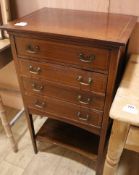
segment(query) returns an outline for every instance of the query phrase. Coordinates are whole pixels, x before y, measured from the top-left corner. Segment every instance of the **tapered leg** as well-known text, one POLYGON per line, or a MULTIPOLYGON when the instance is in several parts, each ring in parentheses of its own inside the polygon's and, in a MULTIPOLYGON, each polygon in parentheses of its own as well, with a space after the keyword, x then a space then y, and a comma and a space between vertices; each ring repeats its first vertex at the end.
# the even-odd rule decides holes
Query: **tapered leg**
POLYGON ((33 118, 31 114, 29 114, 29 116, 27 112, 27 119, 29 129, 32 142, 35 154, 36 153, 38 152, 35 136, 35 133, 33 121, 33 118))
POLYGON ((96 175, 102 175, 103 171, 104 162, 106 154, 105 144, 106 140, 107 129, 105 132, 104 130, 101 134, 99 144, 98 153, 97 164, 96 171, 96 175))
POLYGON ((10 142, 12 148, 14 152, 17 152, 18 150, 17 145, 13 136, 11 128, 7 120, 6 113, 2 100, 0 95, 0 118, 2 122, 2 124, 4 128, 6 134, 10 142))
POLYGON ((126 141, 129 130, 130 125, 125 123, 121 122, 115 120, 113 124, 112 131, 110 138, 108 149, 108 150, 105 162, 104 168, 103 175, 115 175, 116 173, 118 164, 124 148, 126 141))

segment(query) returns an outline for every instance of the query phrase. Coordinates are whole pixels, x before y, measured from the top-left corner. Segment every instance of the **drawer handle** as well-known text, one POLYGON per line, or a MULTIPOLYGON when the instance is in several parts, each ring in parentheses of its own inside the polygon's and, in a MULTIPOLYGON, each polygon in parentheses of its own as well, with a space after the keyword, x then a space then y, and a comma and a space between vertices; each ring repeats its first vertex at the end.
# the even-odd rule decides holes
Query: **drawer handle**
POLYGON ((82 53, 79 54, 80 61, 87 63, 91 63, 94 59, 95 61, 95 55, 86 56, 82 53))
POLYGON ((79 120, 86 121, 88 121, 89 117, 89 115, 88 114, 84 116, 80 113, 82 112, 78 112, 77 115, 79 120))
POLYGON ((44 88, 43 85, 38 85, 34 83, 32 85, 32 90, 36 92, 41 92, 43 89, 44 88))
POLYGON ((91 100, 90 98, 86 98, 88 99, 85 101, 82 100, 82 96, 80 95, 78 95, 78 99, 79 103, 86 105, 90 104, 91 100))
POLYGON ((31 54, 35 54, 39 52, 40 50, 39 46, 28 45, 26 51, 27 53, 31 54))
POLYGON ((36 75, 40 73, 41 69, 42 68, 38 67, 36 68, 30 65, 29 68, 29 72, 36 75))
POLYGON ((78 76, 77 79, 81 85, 90 86, 91 85, 93 81, 91 77, 88 78, 88 82, 87 83, 83 82, 83 77, 82 76, 78 76))
POLYGON ((38 99, 35 103, 35 107, 40 108, 38 109, 43 109, 46 105, 46 103, 44 102, 39 102, 38 99))

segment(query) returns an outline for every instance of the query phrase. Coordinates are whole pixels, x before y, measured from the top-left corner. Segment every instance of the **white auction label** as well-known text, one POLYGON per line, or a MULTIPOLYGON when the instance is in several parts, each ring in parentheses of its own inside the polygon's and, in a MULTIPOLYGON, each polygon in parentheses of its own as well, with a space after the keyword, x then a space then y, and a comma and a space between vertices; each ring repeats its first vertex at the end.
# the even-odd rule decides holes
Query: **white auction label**
POLYGON ((21 26, 22 27, 28 25, 28 23, 26 22, 20 22, 13 25, 17 26, 21 26))
POLYGON ((137 115, 138 114, 138 110, 137 110, 136 106, 129 104, 127 104, 127 105, 123 107, 123 111, 128 113, 137 115))

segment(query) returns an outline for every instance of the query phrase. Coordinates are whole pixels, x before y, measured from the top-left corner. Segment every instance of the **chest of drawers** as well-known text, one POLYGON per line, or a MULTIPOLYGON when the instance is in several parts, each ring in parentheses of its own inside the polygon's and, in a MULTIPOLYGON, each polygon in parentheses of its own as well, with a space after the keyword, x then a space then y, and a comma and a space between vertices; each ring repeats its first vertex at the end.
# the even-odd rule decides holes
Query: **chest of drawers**
POLYGON ((106 140, 107 131, 109 124, 109 111, 113 98, 118 72, 126 55, 126 47, 132 31, 136 22, 136 17, 125 15, 121 15, 102 13, 68 10, 44 8, 29 15, 21 19, 11 22, 2 28, 8 31, 10 37, 13 55, 19 80, 24 103, 27 114, 27 118, 35 153, 37 151, 36 140, 41 141, 50 141, 61 146, 63 146, 78 152, 92 159, 97 160, 97 167, 96 171, 98 175, 102 173, 104 147, 106 140), (33 125, 32 114, 36 114, 49 117, 37 134, 35 134, 33 125), (28 24, 25 26, 15 26, 15 23, 24 21, 28 24))

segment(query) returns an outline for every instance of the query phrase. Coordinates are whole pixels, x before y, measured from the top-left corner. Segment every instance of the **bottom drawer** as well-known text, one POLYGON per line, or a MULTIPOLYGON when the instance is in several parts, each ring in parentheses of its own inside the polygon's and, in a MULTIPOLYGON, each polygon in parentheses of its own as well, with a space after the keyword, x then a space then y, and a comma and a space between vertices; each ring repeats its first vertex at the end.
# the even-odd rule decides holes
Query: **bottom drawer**
POLYGON ((42 111, 43 111, 47 114, 56 116, 58 118, 63 118, 75 122, 73 121, 83 124, 93 126, 100 128, 101 127, 102 119, 103 112, 86 108, 79 106, 66 102, 51 98, 47 98, 36 96, 26 96, 28 95, 24 96, 24 100, 27 107, 36 109, 42 111))

